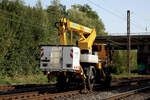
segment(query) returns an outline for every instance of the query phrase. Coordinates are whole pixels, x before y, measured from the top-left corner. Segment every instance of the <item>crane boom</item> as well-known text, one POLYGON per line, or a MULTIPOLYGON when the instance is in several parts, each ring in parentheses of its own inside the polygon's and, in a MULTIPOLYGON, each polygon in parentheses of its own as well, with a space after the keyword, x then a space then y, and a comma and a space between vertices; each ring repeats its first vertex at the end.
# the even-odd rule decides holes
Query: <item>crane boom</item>
POLYGON ((72 33, 73 31, 80 36, 80 39, 78 41, 78 46, 79 46, 81 50, 92 50, 92 46, 94 41, 96 37, 96 33, 95 29, 92 29, 79 24, 77 24, 68 20, 65 18, 61 18, 59 23, 60 23, 59 27, 58 34, 60 37, 60 44, 63 45, 67 45, 67 41, 66 32, 69 31, 71 35, 71 44, 72 42, 72 33))

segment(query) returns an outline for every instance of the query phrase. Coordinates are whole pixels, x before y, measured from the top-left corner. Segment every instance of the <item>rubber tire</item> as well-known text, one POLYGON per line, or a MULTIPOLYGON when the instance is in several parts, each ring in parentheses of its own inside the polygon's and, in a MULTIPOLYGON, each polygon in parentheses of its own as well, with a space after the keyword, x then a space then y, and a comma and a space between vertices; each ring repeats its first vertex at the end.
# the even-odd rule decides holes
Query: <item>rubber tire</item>
POLYGON ((95 81, 95 68, 93 66, 89 66, 87 69, 87 81, 86 82, 88 91, 89 90, 93 90, 94 85, 95 81))

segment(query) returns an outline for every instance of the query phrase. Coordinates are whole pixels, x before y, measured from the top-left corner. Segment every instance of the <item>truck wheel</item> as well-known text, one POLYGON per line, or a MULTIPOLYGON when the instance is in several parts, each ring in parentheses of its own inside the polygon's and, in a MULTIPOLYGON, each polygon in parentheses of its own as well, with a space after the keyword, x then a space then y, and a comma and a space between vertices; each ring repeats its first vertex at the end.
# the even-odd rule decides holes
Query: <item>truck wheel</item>
POLYGON ((105 80, 104 84, 108 89, 110 87, 112 78, 111 73, 111 67, 107 67, 105 70, 106 79, 105 80))
POLYGON ((93 90, 94 85, 95 81, 95 68, 93 66, 89 66, 87 69, 87 87, 89 90, 93 90))
POLYGON ((57 77, 57 81, 56 85, 58 92, 61 92, 65 90, 66 88, 66 78, 63 74, 57 77))
POLYGON ((106 76, 105 84, 104 84, 108 89, 111 85, 111 82, 112 78, 109 74, 108 76, 106 76))

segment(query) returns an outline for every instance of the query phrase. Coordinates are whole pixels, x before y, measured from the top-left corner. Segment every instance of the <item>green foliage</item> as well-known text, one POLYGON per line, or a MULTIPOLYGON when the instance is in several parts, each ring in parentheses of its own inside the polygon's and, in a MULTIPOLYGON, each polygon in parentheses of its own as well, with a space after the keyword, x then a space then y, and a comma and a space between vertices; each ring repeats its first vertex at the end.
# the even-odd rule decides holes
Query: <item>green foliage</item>
POLYGON ((98 14, 94 11, 92 11, 92 8, 88 5, 86 4, 82 6, 83 5, 76 4, 78 5, 72 5, 72 8, 80 11, 85 12, 88 17, 94 19, 99 19, 99 18, 98 14))
MULTIPOLYGON (((97 35, 106 35, 105 28, 103 23, 96 12, 92 10, 92 8, 88 5, 87 4, 83 5, 72 5, 71 9, 66 10, 66 6, 62 5, 58 0, 53 0, 51 1, 51 5, 49 5, 47 9, 43 9, 40 0, 39 0, 34 8, 25 6, 22 0, 1 0, 0 3, 0 58, 0 75, 3 79, 4 78, 8 76, 10 77, 14 77, 18 75, 28 75, 37 74, 41 73, 39 66, 39 60, 40 50, 39 46, 45 44, 43 45, 54 44, 59 44, 57 40, 59 39, 58 35, 57 34, 57 29, 55 26, 55 22, 58 22, 60 18, 65 17, 74 22, 91 28, 95 28, 97 33, 97 35)), ((116 51, 114 56, 113 57, 113 68, 114 72, 119 73, 125 73, 127 70, 127 62, 126 51, 116 51)), ((131 52, 131 70, 136 70, 137 66, 136 59, 136 51, 131 52)), ((79 36, 73 34, 74 43, 74 45, 76 40, 78 40, 79 36)), ((68 36, 68 42, 69 40, 69 34, 68 36)), ((8 83, 9 84, 12 82, 8 83)))
MULTIPOLYGON (((95 28, 97 33, 97 35, 106 35, 105 28, 103 23, 96 12, 92 10, 92 8, 88 5, 87 4, 83 5, 72 5, 71 9, 66 10, 66 6, 62 5, 58 0, 52 0, 50 5, 46 8, 48 9, 43 9, 40 0, 37 3, 35 7, 29 7, 25 6, 22 0, 1 0, 0 3, 0 58, 0 84, 11 84, 15 81, 18 83, 22 83, 23 80, 19 81, 15 80, 15 77, 19 75, 27 75, 40 74, 41 72, 40 68, 39 67, 39 60, 40 50, 39 46, 44 44, 45 45, 52 44, 50 45, 56 44, 54 45, 59 44, 57 40, 59 39, 58 35, 57 34, 57 29, 55 26, 55 22, 58 22, 60 18, 65 17, 74 22, 91 28, 95 28), (12 83, 12 79, 14 80, 12 83)), ((113 57, 113 68, 114 72, 118 74, 122 73, 126 73, 127 69, 127 59, 126 55, 127 55, 126 51, 115 51, 115 53, 113 57)), ((137 58, 136 51, 132 51, 131 56, 131 70, 136 70, 137 66, 136 60, 137 58)), ((74 45, 76 40, 78 40, 79 36, 73 34, 73 37, 74 45)), ((38 82, 39 80, 28 78, 34 81, 38 82)), ((39 79, 45 81, 45 78, 41 78, 39 79)), ((68 42, 69 40, 69 34, 68 36, 68 42)))
POLYGON ((25 7, 22 3, 23 2, 18 2, 21 0, 11 1, 7 1, 3 0, 1 4, 0 5, 0 9, 2 15, 4 15, 0 17, 0 22, 2 25, 0 28, 0 34, 2 34, 3 35, 0 43, 3 43, 1 48, 0 48, 3 53, 2 52, 1 61, 1 66, 0 66, 2 73, 0 74, 4 75, 13 76, 20 74, 27 75, 27 74, 36 73, 39 71, 38 62, 40 62, 35 59, 38 57, 39 53, 39 49, 38 47, 42 39, 42 34, 40 33, 44 32, 44 27, 42 26, 44 23, 42 15, 43 10, 42 9, 38 4, 36 9, 33 9, 29 7, 25 7), (6 35, 6 37, 3 36, 6 35))
MULTIPOLYGON (((97 32, 97 34, 106 34, 105 31, 104 25, 103 23, 96 12, 92 10, 92 8, 88 5, 72 5, 77 7, 73 7, 70 9, 66 10, 66 6, 62 5, 58 0, 52 0, 50 5, 46 8, 48 9, 43 9, 40 0, 38 0, 38 1, 35 7, 29 7, 25 6, 23 0, 1 0, 0 3, 0 52, 1 50, 0 57, 0 74, 1 78, 5 78, 10 77, 12 78, 17 76, 18 75, 25 75, 40 74, 41 72, 39 66, 39 60, 40 50, 39 46, 45 44, 43 45, 54 44, 58 44, 57 39, 58 41, 57 29, 55 26, 55 22, 59 21, 60 18, 63 17, 69 18, 70 20, 80 24, 85 25, 91 28, 96 28, 97 32)), ((74 41, 77 40, 78 36, 74 36, 74 41)), ((12 82, 8 82, 9 85, 12 82)))
POLYGON ((102 20, 101 20, 96 12, 92 10, 92 8, 88 5, 87 4, 83 5, 84 6, 77 4, 79 5, 72 5, 72 8, 68 10, 69 19, 80 24, 81 24, 85 25, 91 28, 95 28, 97 33, 97 35, 106 35, 107 33, 105 32, 105 28, 103 23, 102 20))
POLYGON ((122 78, 135 77, 139 77, 143 75, 139 75, 136 73, 132 73, 130 74, 126 73, 122 73, 120 74, 112 74, 112 78, 122 78))
MULTIPOLYGON (((127 51, 125 50, 121 50, 119 51, 115 51, 113 58, 113 67, 112 67, 114 72, 118 74, 123 73, 127 73, 127 51)), ((130 67, 131 71, 133 71, 137 70, 137 52, 135 51, 131 51, 130 64, 131 64, 130 67)))
POLYGON ((1 78, 0 76, 0 86, 1 86, 8 85, 6 86, 11 85, 15 85, 28 84, 32 84, 43 83, 43 84, 48 82, 47 77, 44 75, 38 74, 40 75, 35 75, 21 76, 16 76, 12 78, 13 77, 9 77, 1 78))

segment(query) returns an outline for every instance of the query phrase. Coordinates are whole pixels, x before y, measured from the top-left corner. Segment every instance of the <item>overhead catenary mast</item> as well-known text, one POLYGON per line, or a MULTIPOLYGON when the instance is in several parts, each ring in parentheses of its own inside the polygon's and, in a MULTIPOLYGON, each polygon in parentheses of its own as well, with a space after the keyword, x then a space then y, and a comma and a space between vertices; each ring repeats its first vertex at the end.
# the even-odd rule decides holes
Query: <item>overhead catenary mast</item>
POLYGON ((127 54, 127 68, 129 74, 130 72, 130 53, 131 47, 131 43, 130 30, 130 10, 127 10, 127 43, 128 41, 127 46, 128 49, 127 54))

